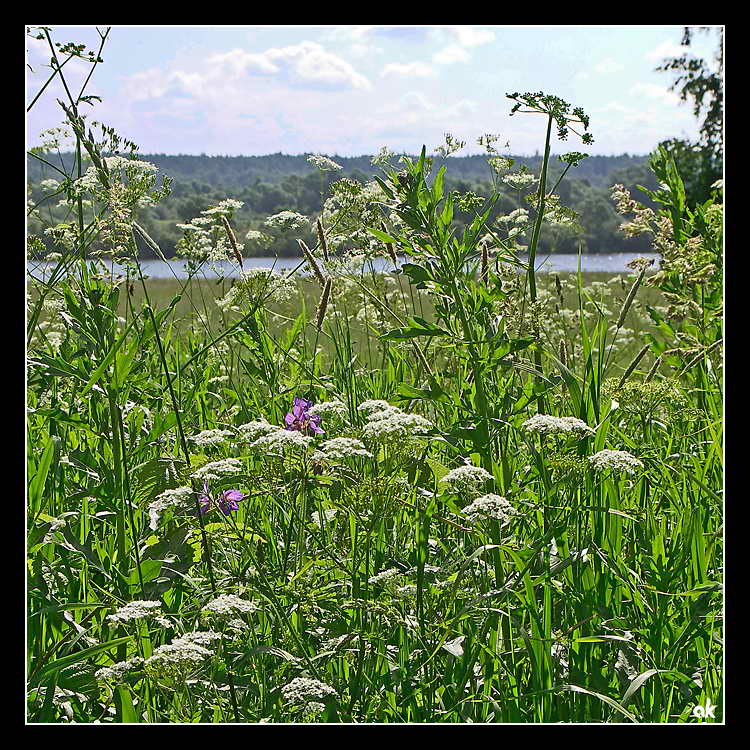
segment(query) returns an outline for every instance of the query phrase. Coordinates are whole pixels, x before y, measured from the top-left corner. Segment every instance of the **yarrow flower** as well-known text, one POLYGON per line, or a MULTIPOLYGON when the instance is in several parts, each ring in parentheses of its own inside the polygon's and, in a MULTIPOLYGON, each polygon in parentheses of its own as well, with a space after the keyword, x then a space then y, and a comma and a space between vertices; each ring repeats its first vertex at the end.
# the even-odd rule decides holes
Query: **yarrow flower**
POLYGON ((285 702, 294 706, 301 707, 312 702, 319 703, 329 697, 337 695, 335 690, 328 685, 315 679, 299 677, 294 679, 288 684, 281 688, 281 693, 285 702))
POLYGON ((285 417, 286 430, 294 431, 298 431, 306 434, 311 431, 316 434, 323 434, 324 431, 320 427, 321 418, 319 414, 311 413, 312 402, 306 399, 295 396, 292 409, 285 417))
POLYGON ((516 514, 516 511, 506 498, 495 494, 487 494, 475 499, 470 505, 464 508, 462 512, 471 522, 481 518, 493 519, 503 522, 507 521, 511 516, 516 514))
POLYGON ((493 478, 491 474, 484 469, 467 463, 448 472, 439 482, 448 485, 449 490, 456 493, 476 491, 484 482, 493 478))
POLYGON ((601 471, 610 470, 623 472, 630 475, 635 474, 638 469, 643 468, 643 463, 637 458, 627 451, 622 451, 605 449, 589 457, 589 461, 592 467, 596 471, 601 471))
POLYGON ((556 417, 548 415, 537 414, 524 422, 522 426, 526 431, 541 434, 553 434, 560 433, 575 434, 582 438, 586 436, 595 434, 595 431, 580 419, 573 417, 556 417))

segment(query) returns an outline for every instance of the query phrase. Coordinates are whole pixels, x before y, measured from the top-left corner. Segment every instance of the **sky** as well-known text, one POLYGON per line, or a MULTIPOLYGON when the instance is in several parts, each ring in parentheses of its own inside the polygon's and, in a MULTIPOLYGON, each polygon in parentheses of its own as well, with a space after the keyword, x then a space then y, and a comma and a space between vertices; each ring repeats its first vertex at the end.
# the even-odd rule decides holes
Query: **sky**
MULTIPOLYGON (((509 118, 512 103, 505 93, 541 91, 559 96, 588 113, 595 143, 585 148, 572 133, 566 142, 552 142, 552 152, 578 150, 593 154, 646 154, 667 137, 696 138, 699 125, 690 105, 668 90, 672 74, 654 71, 665 56, 681 55, 682 26, 317 26, 113 26, 86 91, 103 100, 81 110, 139 145, 141 153, 243 155, 318 153, 341 157, 375 153, 385 146, 397 153, 418 153, 423 144, 431 151, 443 143, 446 132, 467 143, 459 155, 483 152, 476 139, 486 133, 498 134, 505 153, 528 155, 544 148, 545 118, 517 113, 509 118)), ((27 115, 27 146, 37 145, 41 131, 62 124, 63 112, 55 100, 66 95, 57 80, 48 87, 27 115)), ((50 73, 48 43, 27 37, 26 93, 30 103, 50 73)), ((53 26, 52 41, 83 43, 97 51, 101 39, 97 27, 53 26)), ((717 29, 696 35, 688 51, 712 62, 717 43, 717 29)), ((92 65, 74 59, 64 67, 71 91, 78 92, 92 65)))

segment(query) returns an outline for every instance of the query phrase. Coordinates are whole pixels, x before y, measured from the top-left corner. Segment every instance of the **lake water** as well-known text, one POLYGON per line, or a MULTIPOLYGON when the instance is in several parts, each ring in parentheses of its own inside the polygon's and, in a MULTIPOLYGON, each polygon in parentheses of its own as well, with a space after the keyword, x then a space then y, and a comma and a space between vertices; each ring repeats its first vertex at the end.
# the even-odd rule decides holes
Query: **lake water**
MULTIPOLYGON (((654 270, 658 267, 659 254, 650 253, 616 253, 580 255, 581 270, 586 272, 623 273, 630 272, 626 264, 637 257, 643 256, 655 259, 654 270)), ((183 260, 163 261, 159 260, 142 260, 141 265, 145 275, 155 279, 187 278, 183 260)), ((576 272, 578 268, 579 256, 574 254, 559 254, 561 255, 538 256, 536 260, 537 272, 576 272)), ((243 269, 263 267, 272 267, 278 270, 289 270, 302 265, 303 258, 285 258, 257 257, 243 259, 243 269)), ((46 278, 53 266, 42 263, 38 264, 28 263, 26 268, 35 278, 46 278)), ((377 258, 372 264, 375 271, 393 271, 391 260, 377 258)), ((238 276, 235 264, 222 264, 225 270, 225 276, 229 278, 238 276)), ((203 271, 208 278, 217 277, 216 273, 207 268, 203 271)), ((120 269, 116 264, 112 270, 116 272, 120 269)))

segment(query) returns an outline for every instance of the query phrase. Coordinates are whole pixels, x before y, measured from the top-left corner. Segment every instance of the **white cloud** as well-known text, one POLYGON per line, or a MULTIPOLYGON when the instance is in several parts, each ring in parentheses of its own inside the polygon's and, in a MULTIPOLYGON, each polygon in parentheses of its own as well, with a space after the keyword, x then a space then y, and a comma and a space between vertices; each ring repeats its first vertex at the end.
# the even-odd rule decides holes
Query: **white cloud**
POLYGON ((688 48, 679 45, 670 40, 666 40, 644 56, 644 59, 651 62, 661 62, 664 58, 671 57, 679 57, 685 54, 688 50, 688 48))
POLYGON ((381 77, 386 77, 394 75, 398 76, 415 77, 430 77, 435 75, 434 69, 422 62, 415 61, 410 63, 389 63, 381 71, 381 77))
POLYGON ((673 92, 669 91, 666 87, 651 83, 638 82, 629 89, 628 93, 633 96, 660 101, 666 104, 676 104, 680 101, 678 96, 673 92))
POLYGON ((468 62, 470 59, 470 55, 463 47, 454 44, 446 47, 433 55, 432 61, 437 64, 452 64, 458 62, 468 62))
POLYGON ((451 26, 440 30, 452 36, 459 45, 466 48, 471 48, 483 45, 491 42, 495 40, 496 36, 494 31, 481 29, 476 29, 470 26, 451 26))
POLYGON ((619 72, 625 69, 626 66, 610 57, 603 60, 601 62, 594 66, 594 70, 599 73, 608 74, 619 72))

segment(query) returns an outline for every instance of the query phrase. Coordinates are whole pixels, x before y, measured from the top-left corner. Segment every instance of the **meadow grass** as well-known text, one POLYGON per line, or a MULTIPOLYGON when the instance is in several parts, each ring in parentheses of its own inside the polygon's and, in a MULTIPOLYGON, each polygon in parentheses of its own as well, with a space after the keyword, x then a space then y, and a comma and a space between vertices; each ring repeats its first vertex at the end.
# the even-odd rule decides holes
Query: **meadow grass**
MULTIPOLYGON (((230 223, 238 201, 225 200, 188 224, 180 248, 192 269, 184 284, 143 279, 138 247, 159 248, 137 223, 136 206, 165 197, 148 163, 105 155, 125 146, 109 129, 97 141, 76 111, 82 92, 63 107, 76 140, 78 173, 67 176, 73 222, 49 230, 62 249, 50 282, 29 284, 27 406, 27 643, 28 721, 35 723, 557 723, 666 723, 723 719, 723 409, 721 208, 717 200, 689 209, 676 167, 661 152, 651 161, 660 187, 657 214, 618 191, 616 201, 633 219, 626 232, 650 232, 663 263, 655 275, 639 262, 619 277, 536 274, 534 260, 540 233, 574 221, 546 182, 552 127, 590 143, 587 115, 553 95, 511 94, 515 106, 548 118, 542 174, 509 173, 531 208, 510 214, 503 231, 488 222, 494 200, 443 191, 444 167, 433 176, 426 151, 365 186, 345 179, 333 184, 303 278, 255 270, 219 283, 201 280, 201 270, 215 260, 242 259, 230 223), (94 238, 129 267, 126 278, 111 278, 97 265, 94 238), (407 258, 399 274, 365 274, 361 261, 373 255, 407 258), (459 236, 452 223, 456 204, 475 215, 459 236), (529 265, 519 261, 519 237, 528 241, 529 265), (709 703, 717 708, 712 716, 694 710, 709 703), (94 165, 81 175, 83 151, 94 165)), ((311 226, 307 217, 284 211, 267 220, 269 232, 311 226)), ((513 167, 487 142, 490 162, 500 175, 513 167)), ((562 156, 568 171, 584 154, 562 156)), ((443 155, 458 146, 448 137, 443 155)))

